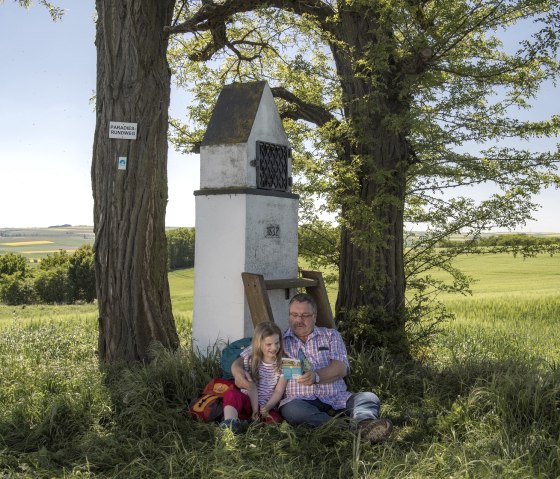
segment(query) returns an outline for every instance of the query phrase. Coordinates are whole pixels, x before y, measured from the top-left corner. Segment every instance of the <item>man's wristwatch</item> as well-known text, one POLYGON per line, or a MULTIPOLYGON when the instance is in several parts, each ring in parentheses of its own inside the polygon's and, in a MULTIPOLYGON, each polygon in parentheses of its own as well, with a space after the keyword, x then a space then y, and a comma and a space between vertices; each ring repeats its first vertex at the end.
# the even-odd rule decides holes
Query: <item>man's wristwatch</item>
POLYGON ((319 374, 315 371, 314 372, 315 376, 314 381, 315 384, 318 384, 320 382, 320 378, 319 374))

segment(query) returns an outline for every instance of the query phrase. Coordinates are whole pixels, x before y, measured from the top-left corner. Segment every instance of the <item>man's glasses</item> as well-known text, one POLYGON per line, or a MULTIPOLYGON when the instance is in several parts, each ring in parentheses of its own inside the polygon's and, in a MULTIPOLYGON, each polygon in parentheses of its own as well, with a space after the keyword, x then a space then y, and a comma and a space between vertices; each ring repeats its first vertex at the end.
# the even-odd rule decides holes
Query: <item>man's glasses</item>
POLYGON ((299 314, 290 312, 289 314, 290 318, 295 319, 299 318, 306 319, 313 317, 313 314, 307 313, 299 314))

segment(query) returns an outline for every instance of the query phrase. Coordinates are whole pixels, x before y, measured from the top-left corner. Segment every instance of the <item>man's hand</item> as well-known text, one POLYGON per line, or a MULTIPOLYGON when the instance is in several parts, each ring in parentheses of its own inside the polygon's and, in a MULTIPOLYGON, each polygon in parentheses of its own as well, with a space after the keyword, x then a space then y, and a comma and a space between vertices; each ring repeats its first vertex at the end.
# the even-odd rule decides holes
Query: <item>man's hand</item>
POLYGON ((308 371, 300 376, 296 381, 300 384, 308 386, 312 386, 315 382, 315 372, 313 371, 308 371))
POLYGON ((254 384, 252 378, 251 374, 247 371, 243 371, 243 372, 239 377, 235 377, 235 382, 237 387, 241 389, 250 389, 250 387, 254 384))
POLYGON ((233 363, 231 369, 232 374, 234 378, 235 384, 238 388, 243 389, 250 389, 251 386, 254 385, 251 374, 243 369, 243 358, 237 358, 233 363))
POLYGON ((314 371, 309 371, 301 375, 297 380, 298 383, 303 385, 310 386, 315 385, 315 375, 320 374, 320 384, 328 384, 344 377, 347 373, 347 368, 345 363, 338 360, 332 359, 328 366, 314 371))

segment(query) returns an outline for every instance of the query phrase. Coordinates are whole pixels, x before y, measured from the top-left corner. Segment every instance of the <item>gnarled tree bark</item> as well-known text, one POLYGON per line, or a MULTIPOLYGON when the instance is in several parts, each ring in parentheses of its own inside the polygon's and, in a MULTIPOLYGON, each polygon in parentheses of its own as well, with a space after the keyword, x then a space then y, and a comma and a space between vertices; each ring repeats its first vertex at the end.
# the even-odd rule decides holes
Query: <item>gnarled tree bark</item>
POLYGON ((167 196, 167 136, 170 93, 170 72, 166 57, 168 42, 163 28, 171 23, 174 0, 115 1, 97 0, 97 77, 96 122, 92 169, 92 178, 94 202, 95 261, 99 318, 99 358, 104 362, 148 360, 150 344, 156 341, 169 348, 177 348, 179 343, 172 314, 167 273, 165 223, 167 196), (138 123, 137 140, 109 139, 109 121, 138 123), (117 168, 118 157, 127 157, 127 167, 123 171, 117 168))

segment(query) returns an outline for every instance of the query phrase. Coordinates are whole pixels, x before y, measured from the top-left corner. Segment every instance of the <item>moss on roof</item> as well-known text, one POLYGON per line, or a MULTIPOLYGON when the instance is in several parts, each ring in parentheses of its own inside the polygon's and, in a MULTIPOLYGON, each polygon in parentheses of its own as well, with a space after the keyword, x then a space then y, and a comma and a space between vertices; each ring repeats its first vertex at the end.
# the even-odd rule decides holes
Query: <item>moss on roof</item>
POLYGON ((225 86, 219 96, 203 139, 201 145, 206 146, 222 144, 232 144, 245 143, 249 138, 266 83, 265 81, 244 83, 235 83, 225 86))

